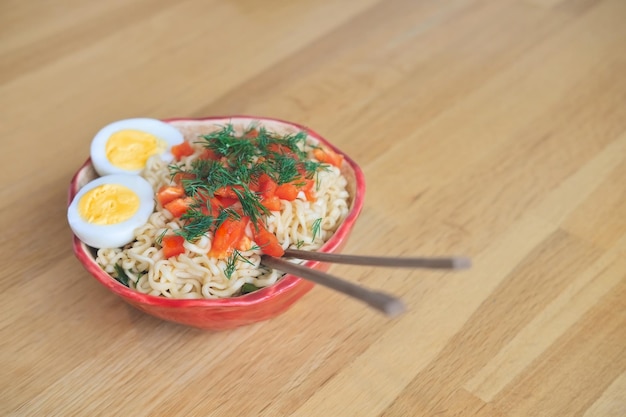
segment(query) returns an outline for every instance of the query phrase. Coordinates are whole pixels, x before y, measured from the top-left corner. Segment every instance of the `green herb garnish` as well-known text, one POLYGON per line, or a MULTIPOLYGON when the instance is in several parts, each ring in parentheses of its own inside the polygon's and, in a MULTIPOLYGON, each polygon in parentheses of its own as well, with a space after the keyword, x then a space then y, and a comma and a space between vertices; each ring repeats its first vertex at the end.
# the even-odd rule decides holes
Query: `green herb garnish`
POLYGON ((263 205, 263 191, 257 191, 264 175, 268 176, 278 185, 291 183, 299 187, 306 185, 306 180, 312 179, 319 170, 325 169, 325 165, 307 158, 307 152, 315 147, 307 142, 307 133, 303 131, 281 135, 270 131, 253 123, 243 130, 243 134, 238 134, 232 124, 223 125, 213 132, 200 136, 198 142, 217 156, 219 160, 205 159, 196 159, 189 166, 173 164, 169 166, 171 178, 179 177, 186 194, 194 200, 189 209, 181 218, 184 224, 175 232, 189 241, 194 241, 207 232, 215 231, 228 218, 237 219, 247 216, 254 228, 272 213, 263 205), (235 200, 238 204, 217 210, 216 205, 225 195, 235 200))
POLYGON ((253 264, 252 262, 241 254, 241 252, 235 249, 232 255, 227 259, 226 263, 226 267, 224 270, 225 275, 229 280, 236 269, 236 263, 240 260, 251 265, 253 264))
POLYGON ((322 218, 317 218, 312 224, 312 241, 315 241, 316 237, 320 234, 321 230, 321 226, 322 218))
POLYGON ((212 227, 215 222, 215 217, 208 215, 206 215, 200 210, 192 208, 182 215, 181 219, 185 221, 184 227, 175 231, 175 233, 185 238, 185 240, 192 242, 194 241, 203 235, 212 227))
POLYGON ((119 282, 125 286, 129 287, 129 283, 130 279, 121 265, 117 264, 114 265, 115 273, 114 278, 119 282))
POLYGON ((167 234, 168 230, 169 229, 165 229, 155 238, 155 242, 159 245, 163 244, 162 243, 163 237, 167 234))

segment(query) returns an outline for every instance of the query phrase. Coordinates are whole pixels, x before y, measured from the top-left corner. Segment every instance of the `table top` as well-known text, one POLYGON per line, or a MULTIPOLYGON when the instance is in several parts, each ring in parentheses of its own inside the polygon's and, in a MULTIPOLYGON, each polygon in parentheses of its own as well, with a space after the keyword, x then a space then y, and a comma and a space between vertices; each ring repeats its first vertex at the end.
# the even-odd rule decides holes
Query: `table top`
POLYGON ((622 0, 455 0, 443 2, 406 0, 310 1, 265 1, 61 0, 0 3, 0 92, 2 255, 0 415, 259 416, 626 416, 626 52, 626 3, 622 0), (161 321, 135 310, 96 282, 75 258, 65 214, 69 178, 88 157, 91 138, 105 123, 130 117, 197 117, 235 114, 266 116, 298 122, 321 133, 360 164, 368 181, 365 205, 344 253, 398 256, 466 255, 474 261, 470 271, 448 272, 334 265, 330 273, 402 297, 409 311, 394 320, 319 285, 278 318, 229 331, 210 332, 161 321))

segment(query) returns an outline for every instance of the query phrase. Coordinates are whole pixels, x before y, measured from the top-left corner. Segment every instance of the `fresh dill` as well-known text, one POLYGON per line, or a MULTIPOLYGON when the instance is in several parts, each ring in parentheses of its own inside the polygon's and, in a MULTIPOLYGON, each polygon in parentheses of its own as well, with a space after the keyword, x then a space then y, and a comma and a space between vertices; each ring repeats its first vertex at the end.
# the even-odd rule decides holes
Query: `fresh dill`
POLYGON ((207 142, 205 146, 213 151, 218 155, 226 157, 229 161, 239 163, 249 163, 257 152, 256 144, 246 138, 236 136, 234 128, 232 124, 228 124, 221 129, 204 136, 203 137, 207 142))
POLYGON ((313 178, 318 171, 327 171, 330 165, 316 161, 308 160, 303 161, 303 165, 305 173, 305 178, 309 179, 313 178))
POLYGON ((161 245, 164 237, 167 234, 168 230, 169 229, 165 229, 155 238, 155 242, 159 245, 161 245))
POLYGON ((225 275, 229 280, 236 269, 237 263, 238 261, 242 261, 248 264, 253 265, 251 261, 241 254, 240 250, 235 249, 230 257, 227 258, 226 262, 226 266, 224 270, 225 275))
POLYGON ((298 168, 302 164, 294 158, 285 155, 277 154, 272 161, 272 169, 276 172, 277 178, 275 178, 278 184, 282 184, 291 182, 299 178, 301 174, 298 168))
POLYGON ((215 229, 219 228, 227 219, 238 220, 242 217, 241 216, 237 211, 232 208, 226 208, 222 210, 221 210, 218 215, 214 220, 214 225, 215 229))
POLYGON ((192 174, 197 178, 202 179, 211 183, 212 176, 216 175, 217 172, 222 172, 223 165, 218 161, 210 159, 199 159, 192 162, 191 168, 188 172, 192 174))
POLYGON ((320 235, 321 230, 321 226, 322 218, 317 218, 312 224, 311 231, 312 229, 312 236, 311 240, 314 241, 318 235, 320 235))
POLYGON ((256 139, 257 146, 263 151, 267 151, 268 147, 271 142, 271 137, 266 128, 264 127, 260 127, 262 128, 256 129, 257 134, 256 139))
MULTIPOLYGON (((283 134, 272 132, 253 122, 241 132, 230 123, 221 126, 213 132, 200 136, 198 142, 213 153, 216 158, 199 158, 186 165, 169 165, 171 179, 180 183, 185 190, 185 194, 194 200, 182 218, 184 224, 175 233, 192 242, 204 234, 215 231, 227 218, 238 219, 244 216, 250 219, 251 224, 255 227, 272 213, 263 203, 263 194, 258 190, 264 175, 269 176, 278 185, 290 183, 298 187, 302 187, 315 177, 317 172, 327 168, 325 164, 309 159, 306 155, 316 146, 307 142, 308 135, 305 131, 283 134), (236 202, 223 207, 218 204, 225 195, 236 202)), ((314 232, 314 238, 320 231, 314 232)))
POLYGON ((215 221, 213 216, 204 214, 201 210, 194 209, 192 208, 181 216, 181 220, 185 221, 185 225, 181 229, 177 229, 175 233, 181 236, 186 240, 192 242, 194 241, 203 235, 211 228, 215 221))
POLYGON ((185 172, 183 168, 175 164, 171 164, 167 166, 170 173, 170 180, 172 181, 176 176, 178 174, 185 172))
POLYGON ((227 279, 231 278, 236 269, 236 263, 237 259, 236 256, 238 253, 236 250, 226 261, 226 265, 224 269, 224 273, 227 279))
POLYGON ((189 196, 194 198, 199 197, 206 195, 210 192, 210 189, 205 181, 200 178, 195 178, 191 179, 185 179, 181 180, 181 184, 185 190, 185 194, 189 196))
POLYGON ((237 197, 241 205, 243 214, 248 216, 253 223, 256 225, 262 215, 269 215, 270 211, 266 207, 262 205, 260 199, 256 193, 253 193, 245 183, 241 183, 242 190, 233 187, 233 190, 237 197))

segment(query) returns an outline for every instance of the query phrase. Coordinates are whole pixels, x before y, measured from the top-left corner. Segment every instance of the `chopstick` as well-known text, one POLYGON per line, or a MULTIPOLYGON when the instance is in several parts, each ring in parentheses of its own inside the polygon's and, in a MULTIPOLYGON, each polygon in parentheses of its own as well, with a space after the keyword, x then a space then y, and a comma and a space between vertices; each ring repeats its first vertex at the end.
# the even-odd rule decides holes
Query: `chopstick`
POLYGON ((386 293, 376 291, 363 287, 326 273, 287 261, 287 260, 269 256, 262 256, 262 263, 267 266, 306 279, 335 290, 361 301, 391 317, 397 316, 405 311, 404 303, 400 299, 386 293))
MULTIPOLYGON (((405 311, 405 306, 400 299, 385 293, 372 290, 323 272, 290 262, 284 259, 268 256, 262 256, 262 263, 269 267, 306 279, 335 290, 361 301, 391 317, 399 315, 405 311)), ((284 257, 333 263, 385 267, 448 269, 456 270, 469 268, 471 264, 470 258, 460 257, 426 258, 422 257, 388 257, 348 255, 290 249, 286 249, 284 257)))
POLYGON ((338 254, 290 249, 286 249, 284 256, 305 260, 310 260, 343 264, 386 267, 417 268, 444 269, 468 269, 471 265, 471 259, 463 257, 428 258, 418 257, 392 257, 362 256, 338 254))

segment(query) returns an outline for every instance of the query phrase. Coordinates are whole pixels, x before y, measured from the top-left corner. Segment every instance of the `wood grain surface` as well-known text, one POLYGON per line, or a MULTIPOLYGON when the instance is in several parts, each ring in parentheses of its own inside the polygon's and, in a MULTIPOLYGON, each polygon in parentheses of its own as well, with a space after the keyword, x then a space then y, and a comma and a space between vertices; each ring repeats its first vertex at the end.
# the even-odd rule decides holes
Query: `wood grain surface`
POLYGON ((0 1, 0 93, 1 237, 0 416, 27 416, 625 416, 626 409, 626 0, 392 0, 314 1, 194 0, 0 1), (396 256, 470 255, 475 266, 462 272, 386 269, 335 265, 332 274, 403 297, 409 312, 393 320, 320 286, 276 319, 231 331, 208 332, 159 321, 128 306, 89 276, 73 255, 66 217, 67 188, 72 175, 87 157, 94 132, 111 121, 131 117, 215 116, 233 114, 268 116, 294 121, 315 129, 353 157, 364 170, 368 186, 365 206, 345 253, 396 256))

